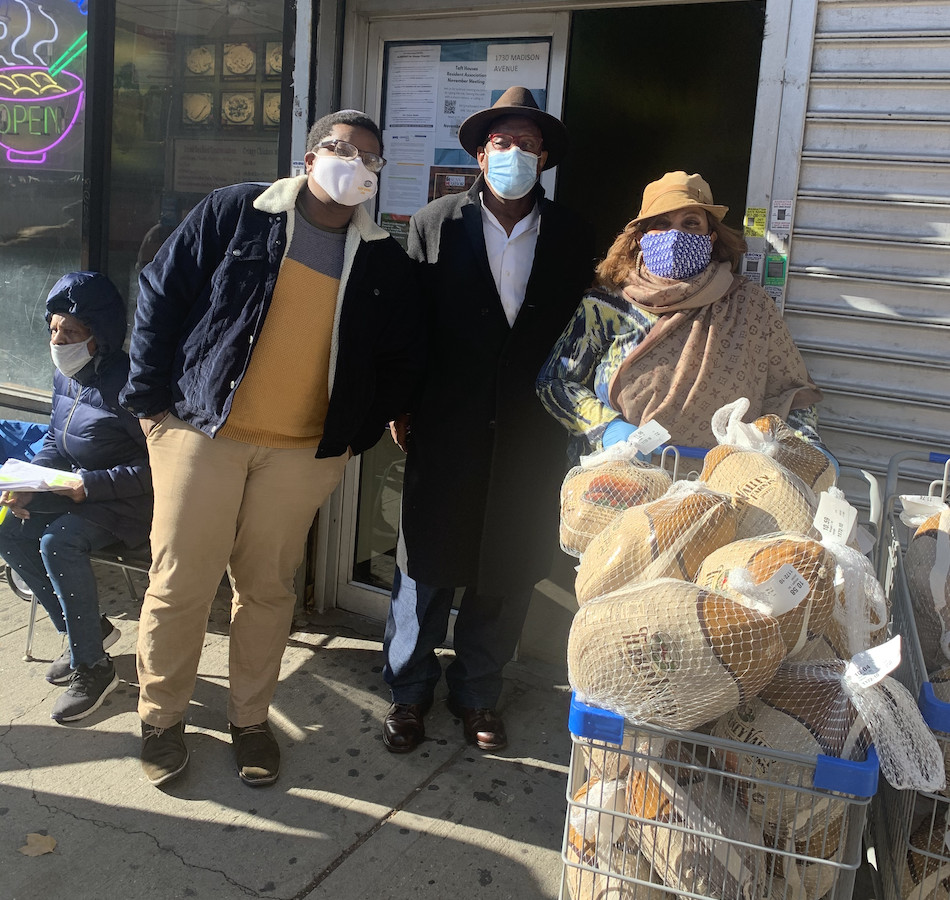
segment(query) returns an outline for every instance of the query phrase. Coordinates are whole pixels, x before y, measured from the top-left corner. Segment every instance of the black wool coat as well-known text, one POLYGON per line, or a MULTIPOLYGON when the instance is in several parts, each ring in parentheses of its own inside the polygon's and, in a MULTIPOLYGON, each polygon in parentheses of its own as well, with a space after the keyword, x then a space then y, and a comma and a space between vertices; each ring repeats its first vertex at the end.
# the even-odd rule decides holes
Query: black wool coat
POLYGON ((413 407, 403 496, 398 563, 415 580, 435 586, 477 586, 482 593, 499 594, 534 583, 548 574, 557 542, 559 487, 568 466, 565 429, 542 408, 535 391, 536 376, 592 279, 593 233, 575 214, 539 195, 540 223, 535 256, 523 303, 513 326, 509 326, 490 269, 484 239, 479 192, 485 187, 481 176, 469 192, 437 199, 412 216, 408 252, 415 262, 428 311, 429 339, 428 363, 420 395, 413 407))

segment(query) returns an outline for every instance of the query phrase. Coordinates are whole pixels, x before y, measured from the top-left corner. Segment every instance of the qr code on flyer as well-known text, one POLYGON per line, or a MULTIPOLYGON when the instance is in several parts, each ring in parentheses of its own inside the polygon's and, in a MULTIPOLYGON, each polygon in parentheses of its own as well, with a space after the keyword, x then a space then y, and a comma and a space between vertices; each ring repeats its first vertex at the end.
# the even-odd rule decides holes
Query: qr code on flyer
POLYGON ((456 111, 456 100, 450 100, 446 99, 448 100, 444 100, 444 115, 454 115, 456 111))

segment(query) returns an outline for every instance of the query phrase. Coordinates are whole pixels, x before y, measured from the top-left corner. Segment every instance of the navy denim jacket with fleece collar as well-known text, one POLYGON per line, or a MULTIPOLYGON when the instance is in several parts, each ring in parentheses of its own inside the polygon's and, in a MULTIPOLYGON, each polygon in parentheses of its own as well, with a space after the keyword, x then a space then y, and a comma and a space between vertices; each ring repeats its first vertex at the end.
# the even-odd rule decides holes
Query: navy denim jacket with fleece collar
MULTIPOLYGON (((235 392, 245 373, 269 306, 281 263, 292 236, 294 206, 299 190, 306 190, 306 175, 280 180, 271 185, 248 183, 216 189, 195 207, 140 274, 138 302, 130 348, 131 372, 120 400, 138 418, 168 410, 213 438, 228 416, 235 392)), ((410 261, 392 236, 375 224, 363 208, 357 206, 347 232, 342 273, 331 342, 329 366, 330 402, 317 457, 339 456, 349 447, 356 455, 377 442, 388 421, 406 410, 423 363, 424 330, 422 311, 410 261)))

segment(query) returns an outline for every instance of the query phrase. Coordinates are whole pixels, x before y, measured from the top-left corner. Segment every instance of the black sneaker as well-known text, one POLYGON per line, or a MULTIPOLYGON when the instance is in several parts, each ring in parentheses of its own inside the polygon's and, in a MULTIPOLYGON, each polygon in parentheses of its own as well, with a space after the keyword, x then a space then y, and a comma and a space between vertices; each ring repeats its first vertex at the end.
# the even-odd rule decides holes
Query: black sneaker
POLYGON ((166 728, 155 727, 143 721, 141 725, 142 737, 142 745, 140 757, 143 770, 149 782, 157 786, 162 785, 179 775, 185 768, 189 760, 189 753, 184 742, 184 725, 182 721, 166 728))
POLYGON ((278 779, 280 767, 280 749, 267 721, 259 724, 240 728, 230 723, 230 729, 236 757, 238 772, 242 780, 250 786, 260 786, 272 784, 278 779))
MULTIPOLYGON (((46 680, 52 684, 60 686, 69 684, 74 670, 71 665, 71 654, 68 644, 63 653, 49 667, 45 676, 46 680)), ((103 650, 108 650, 120 639, 121 632, 104 614, 101 618, 101 629, 103 650)))
POLYGON ((108 694, 117 687, 119 681, 112 659, 107 658, 91 666, 81 665, 76 668, 71 677, 67 691, 56 701, 50 715, 53 720, 59 723, 78 720, 87 716, 99 708, 108 694))

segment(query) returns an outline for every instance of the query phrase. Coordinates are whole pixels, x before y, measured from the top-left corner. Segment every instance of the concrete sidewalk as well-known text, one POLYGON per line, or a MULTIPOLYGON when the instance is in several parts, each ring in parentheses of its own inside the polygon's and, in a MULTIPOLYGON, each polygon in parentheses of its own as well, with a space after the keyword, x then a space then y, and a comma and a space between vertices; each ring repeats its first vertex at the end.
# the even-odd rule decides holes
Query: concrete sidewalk
POLYGON ((102 609, 123 632, 112 651, 122 683, 95 714, 69 727, 53 724, 48 714, 60 690, 43 679, 48 662, 60 654, 62 643, 43 613, 38 621, 32 662, 23 662, 29 606, 0 584, 0 900, 224 898, 432 898, 555 898, 558 894, 570 740, 566 724, 569 698, 565 672, 538 664, 512 664, 502 702, 511 745, 500 754, 483 754, 463 742, 460 726, 439 702, 427 718, 428 741, 412 755, 388 754, 380 739, 380 723, 389 703, 382 677, 381 629, 365 619, 336 613, 316 619, 289 639, 271 719, 283 751, 283 774, 273 787, 251 789, 240 782, 234 767, 226 714, 228 597, 222 592, 214 606, 187 728, 191 760, 186 774, 163 790, 148 785, 138 764, 139 728, 134 652, 138 611, 116 569, 101 571, 102 609), (53 853, 30 858, 18 852, 30 833, 48 834, 58 842, 53 853))

